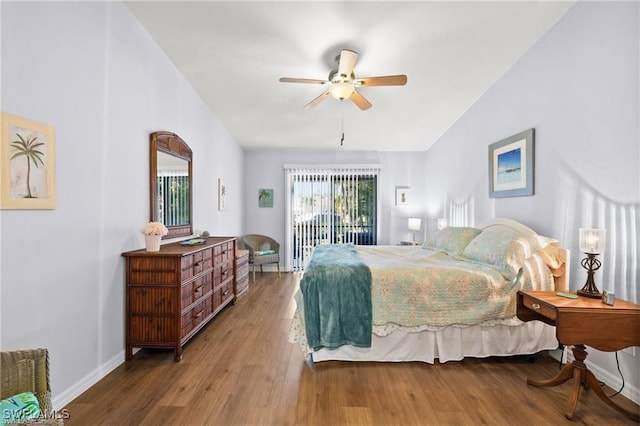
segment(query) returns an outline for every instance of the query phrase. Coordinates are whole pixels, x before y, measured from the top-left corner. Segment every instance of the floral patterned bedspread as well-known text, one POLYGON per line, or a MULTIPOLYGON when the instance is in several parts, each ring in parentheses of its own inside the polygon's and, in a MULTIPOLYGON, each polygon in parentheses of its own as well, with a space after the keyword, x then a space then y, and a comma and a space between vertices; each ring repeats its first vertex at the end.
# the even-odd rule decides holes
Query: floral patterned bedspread
POLYGON ((522 279, 516 283, 503 277, 499 271, 486 264, 457 260, 444 253, 411 246, 357 246, 358 253, 372 271, 372 310, 373 326, 396 324, 405 327, 423 326, 474 325, 491 320, 511 318, 516 315, 516 294, 518 290, 553 290, 553 276, 543 273, 549 269, 532 265, 525 265, 525 272, 522 279))

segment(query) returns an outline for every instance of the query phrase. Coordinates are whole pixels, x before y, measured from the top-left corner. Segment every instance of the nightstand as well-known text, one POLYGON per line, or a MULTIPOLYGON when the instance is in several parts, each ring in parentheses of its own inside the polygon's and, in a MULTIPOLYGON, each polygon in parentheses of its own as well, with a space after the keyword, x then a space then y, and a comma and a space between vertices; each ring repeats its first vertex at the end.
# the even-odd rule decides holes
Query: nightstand
POLYGON ((585 345, 604 351, 616 351, 632 346, 640 346, 640 305, 616 299, 614 305, 606 305, 599 299, 580 297, 573 299, 562 297, 551 291, 519 291, 517 297, 517 315, 520 320, 525 321, 539 320, 556 327, 556 336, 559 342, 566 346, 571 345, 575 360, 570 364, 565 365, 556 377, 546 380, 527 379, 527 383, 534 386, 546 387, 560 385, 573 377, 574 381, 565 416, 571 420, 576 408, 581 384, 586 389, 590 389, 610 406, 636 422, 640 421, 640 416, 619 406, 605 394, 595 376, 584 363, 587 355, 585 345))

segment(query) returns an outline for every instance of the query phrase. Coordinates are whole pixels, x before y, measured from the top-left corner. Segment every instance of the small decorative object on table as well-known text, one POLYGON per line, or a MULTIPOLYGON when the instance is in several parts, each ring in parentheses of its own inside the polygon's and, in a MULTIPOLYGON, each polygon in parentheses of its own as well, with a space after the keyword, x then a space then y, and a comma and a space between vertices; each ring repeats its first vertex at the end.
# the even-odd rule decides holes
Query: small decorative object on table
POLYGON ((180 243, 181 245, 190 246, 204 244, 206 241, 206 239, 202 238, 194 238, 187 240, 183 241, 180 243))
POLYGON ((146 251, 151 252, 156 252, 160 250, 160 242, 163 236, 168 234, 168 230, 165 225, 159 222, 149 222, 142 230, 145 237, 145 241, 146 251))

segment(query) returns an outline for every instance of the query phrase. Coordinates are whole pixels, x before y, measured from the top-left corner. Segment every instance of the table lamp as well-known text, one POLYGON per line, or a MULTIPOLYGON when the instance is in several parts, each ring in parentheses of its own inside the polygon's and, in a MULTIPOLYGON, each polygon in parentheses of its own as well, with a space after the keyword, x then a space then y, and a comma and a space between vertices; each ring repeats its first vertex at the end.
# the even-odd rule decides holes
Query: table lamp
POLYGON ((583 288, 577 291, 579 295, 592 298, 602 298, 601 294, 594 281, 594 274, 601 266, 601 262, 595 257, 605 251, 606 234, 606 230, 598 229, 587 229, 579 228, 579 249, 588 256, 581 261, 581 266, 587 270, 587 280, 583 288))
POLYGON ((408 229, 412 231, 413 231, 413 240, 414 244, 416 242, 415 235, 415 231, 416 231, 420 230, 421 224, 421 219, 419 218, 408 218, 408 229))

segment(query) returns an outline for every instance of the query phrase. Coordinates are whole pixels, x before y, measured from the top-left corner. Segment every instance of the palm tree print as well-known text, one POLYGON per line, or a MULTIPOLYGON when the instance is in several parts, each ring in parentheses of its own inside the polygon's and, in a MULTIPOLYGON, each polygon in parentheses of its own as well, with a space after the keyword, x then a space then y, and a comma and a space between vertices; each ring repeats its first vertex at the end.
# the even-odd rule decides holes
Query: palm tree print
POLYGON ((42 142, 37 142, 37 136, 25 139, 19 133, 15 133, 19 140, 11 141, 10 146, 14 151, 14 153, 9 160, 12 160, 21 157, 25 157, 27 164, 26 184, 27 188, 27 195, 23 198, 37 198, 31 194, 30 179, 31 163, 37 168, 40 163, 44 168, 44 153, 38 149, 45 144, 42 142))
POLYGON ((260 189, 259 192, 259 205, 265 207, 273 206, 272 205, 272 190, 268 189, 260 189))

